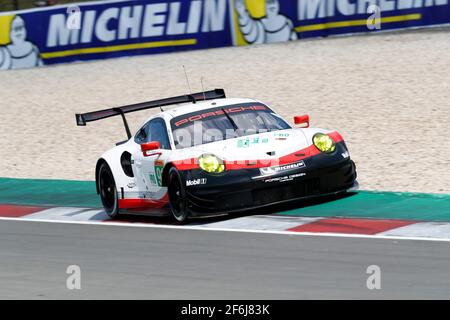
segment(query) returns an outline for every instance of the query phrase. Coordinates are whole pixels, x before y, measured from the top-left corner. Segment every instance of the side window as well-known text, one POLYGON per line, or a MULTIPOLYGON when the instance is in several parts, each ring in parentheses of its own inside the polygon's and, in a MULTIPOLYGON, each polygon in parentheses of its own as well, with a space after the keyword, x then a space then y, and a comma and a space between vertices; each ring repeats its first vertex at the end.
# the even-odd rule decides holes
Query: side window
POLYGON ((156 141, 160 142, 161 149, 171 149, 167 132, 166 126, 164 120, 160 118, 157 118, 152 120, 143 126, 135 136, 135 143, 141 144, 145 142, 156 141))
POLYGON ((142 127, 135 136, 135 138, 134 139, 137 144, 141 144, 145 142, 146 142, 146 138, 148 129, 148 123, 142 127))

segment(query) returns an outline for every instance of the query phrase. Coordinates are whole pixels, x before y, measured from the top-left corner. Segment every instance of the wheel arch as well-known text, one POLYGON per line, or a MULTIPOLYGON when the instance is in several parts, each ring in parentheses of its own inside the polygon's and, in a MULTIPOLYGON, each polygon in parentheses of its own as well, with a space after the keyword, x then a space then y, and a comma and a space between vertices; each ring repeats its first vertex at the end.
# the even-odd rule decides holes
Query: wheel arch
MULTIPOLYGON (((127 175, 125 168, 124 169, 123 155, 127 152, 132 155, 133 153, 133 146, 127 143, 120 145, 116 146, 102 154, 98 159, 95 172, 96 176, 96 189, 99 193, 98 186, 98 175, 100 167, 103 163, 106 163, 111 171, 116 185, 117 191, 121 191, 126 192, 130 191, 136 191, 136 188, 131 188, 127 186, 136 182, 134 175, 132 176, 131 174, 127 175)), ((132 157, 131 155, 129 162, 131 166, 132 157)), ((133 170, 131 167, 131 172, 133 170)))
MULTIPOLYGON (((95 173, 96 191, 98 195, 100 193, 98 180, 98 176, 100 168, 103 163, 105 163, 110 167, 108 163, 104 158, 99 158, 96 165, 95 173)), ((114 172, 113 175, 114 177, 114 172)))
POLYGON ((161 185, 165 187, 169 186, 168 185, 169 179, 169 172, 171 168, 176 168, 176 167, 171 161, 164 166, 162 173, 162 180, 161 185))

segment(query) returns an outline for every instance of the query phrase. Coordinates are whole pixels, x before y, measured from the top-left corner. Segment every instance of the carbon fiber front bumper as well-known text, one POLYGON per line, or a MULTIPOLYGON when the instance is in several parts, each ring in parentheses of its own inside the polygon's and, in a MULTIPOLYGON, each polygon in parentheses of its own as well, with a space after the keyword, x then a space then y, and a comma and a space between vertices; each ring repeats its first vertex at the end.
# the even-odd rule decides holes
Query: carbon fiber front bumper
POLYGON ((199 216, 242 211, 292 201, 336 193, 348 190, 354 186, 357 176, 355 164, 349 157, 345 158, 341 154, 346 151, 345 145, 340 144, 337 151, 333 156, 322 154, 304 160, 304 166, 294 170, 284 171, 274 175, 262 176, 259 169, 246 169, 229 171, 220 176, 209 175, 201 170, 192 170, 184 173, 184 178, 188 185, 186 191, 189 211, 192 216, 199 216), (193 181, 200 181, 197 185, 189 184, 193 181))

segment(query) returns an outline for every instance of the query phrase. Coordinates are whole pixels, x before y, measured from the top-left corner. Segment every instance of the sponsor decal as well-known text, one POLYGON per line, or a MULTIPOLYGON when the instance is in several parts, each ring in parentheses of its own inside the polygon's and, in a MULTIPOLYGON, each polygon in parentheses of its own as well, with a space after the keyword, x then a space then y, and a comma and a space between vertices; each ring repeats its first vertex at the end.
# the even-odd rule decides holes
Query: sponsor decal
POLYGON ((158 186, 158 181, 155 174, 154 173, 150 173, 149 176, 149 180, 151 185, 156 186, 158 186))
POLYGON ((268 179, 264 180, 265 183, 269 183, 278 182, 282 183, 283 182, 291 181, 296 178, 301 177, 306 175, 306 173, 298 173, 296 174, 285 176, 273 178, 268 179))
POLYGON ((155 172, 156 186, 160 187, 162 184, 162 177, 163 165, 157 165, 157 162, 159 161, 155 161, 155 172))
POLYGON ((162 172, 164 164, 164 161, 160 160, 157 160, 155 161, 154 172, 149 173, 149 179, 150 183, 152 186, 161 187, 162 185, 162 172))
POLYGON ((274 139, 278 141, 288 140, 286 139, 289 137, 289 133, 275 133, 274 135, 274 139))
POLYGON ((237 147, 240 148, 247 148, 251 146, 252 145, 259 144, 263 144, 268 143, 269 139, 268 138, 254 137, 252 138, 239 139, 237 142, 237 147))
POLYGON ((341 153, 342 157, 344 158, 348 158, 349 156, 349 155, 348 151, 343 152, 345 153, 341 153))
POLYGON ((264 176, 277 174, 281 172, 288 171, 305 167, 306 166, 303 160, 298 162, 285 165, 272 167, 260 168, 260 174, 264 176))
POLYGON ((187 180, 186 182, 186 186, 188 186, 203 185, 207 183, 207 178, 197 178, 199 179, 187 180))
POLYGON ((127 187, 131 189, 135 187, 136 185, 136 183, 132 182, 133 183, 129 183, 128 182, 127 187))

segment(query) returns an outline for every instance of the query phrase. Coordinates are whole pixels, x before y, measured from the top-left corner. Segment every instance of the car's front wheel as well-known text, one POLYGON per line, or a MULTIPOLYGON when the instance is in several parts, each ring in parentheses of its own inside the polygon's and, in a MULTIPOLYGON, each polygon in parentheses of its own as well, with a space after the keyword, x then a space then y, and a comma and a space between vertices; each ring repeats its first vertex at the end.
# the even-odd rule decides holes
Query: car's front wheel
POLYGON ((186 196, 186 192, 180 175, 176 168, 171 168, 169 172, 168 197, 169 195, 169 208, 174 218, 179 222, 184 222, 188 218, 188 214, 186 196))
POLYGON ((100 167, 97 179, 99 190, 101 200, 106 213, 113 218, 117 217, 119 213, 118 202, 118 194, 117 196, 115 181, 111 170, 105 161, 100 167))

